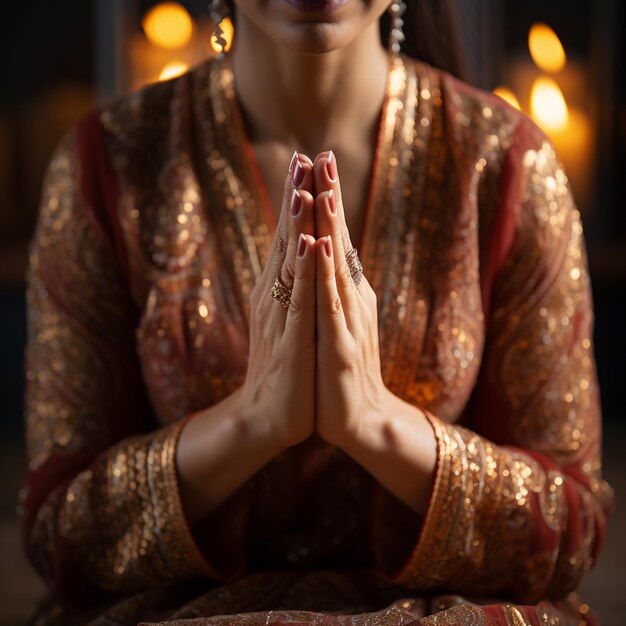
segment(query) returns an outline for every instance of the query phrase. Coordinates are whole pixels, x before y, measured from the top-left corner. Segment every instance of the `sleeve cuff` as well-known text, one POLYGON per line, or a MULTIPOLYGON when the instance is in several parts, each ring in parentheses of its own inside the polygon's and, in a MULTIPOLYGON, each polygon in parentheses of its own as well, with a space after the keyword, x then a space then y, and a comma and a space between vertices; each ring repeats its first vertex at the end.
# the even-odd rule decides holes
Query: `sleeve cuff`
MULTIPOLYGON (((390 582, 413 588, 423 588, 425 581, 421 572, 421 563, 428 563, 434 548, 433 539, 447 498, 441 485, 449 484, 450 464, 448 435, 439 420, 422 407, 424 413, 433 429, 437 444, 437 456, 433 486, 426 514, 423 519, 401 502, 385 491, 381 485, 377 484, 373 500, 374 522, 372 532, 372 550, 374 558, 374 573, 390 582)), ((439 558, 435 554, 431 558, 439 558)))
POLYGON ((543 589, 553 567, 554 552, 558 545, 558 530, 566 513, 561 507, 563 480, 559 473, 553 474, 560 479, 551 483, 540 463, 528 455, 496 445, 463 427, 447 423, 424 411, 434 430, 437 443, 437 466, 430 502, 417 540, 406 562, 393 574, 383 572, 382 576, 391 582, 413 589, 437 591, 453 588, 473 593, 498 592, 524 580, 525 597, 536 597, 535 591, 543 589), (553 519, 551 528, 543 520, 544 514, 553 519))
POLYGON ((155 493, 155 501, 160 502, 169 509, 165 513, 170 516, 172 532, 172 558, 182 575, 199 575, 223 582, 232 582, 245 571, 245 532, 249 502, 245 485, 208 515, 205 519, 192 527, 186 516, 180 492, 175 456, 179 438, 186 423, 193 418, 193 414, 172 426, 163 451, 163 493, 155 493))
POLYGON ((167 564, 170 578, 186 578, 199 575, 214 577, 216 573, 200 551, 186 518, 180 493, 176 463, 176 448, 182 430, 189 417, 161 430, 155 437, 148 450, 147 467, 147 476, 152 501, 154 522, 159 531, 161 548, 164 564, 167 564))

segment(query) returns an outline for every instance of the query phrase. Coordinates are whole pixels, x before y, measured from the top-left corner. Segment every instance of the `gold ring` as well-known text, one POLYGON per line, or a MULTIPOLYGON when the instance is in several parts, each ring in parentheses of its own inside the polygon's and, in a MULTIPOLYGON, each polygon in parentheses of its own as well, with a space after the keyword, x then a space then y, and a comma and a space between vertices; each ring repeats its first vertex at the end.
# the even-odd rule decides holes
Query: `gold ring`
POLYGON ((363 267, 358 256, 357 248, 353 248, 345 257, 347 263, 349 267, 351 276, 357 288, 362 279, 363 275, 363 267))
POLYGON ((280 277, 280 275, 277 275, 272 286, 270 293, 272 297, 280 302, 284 309, 288 309, 290 302, 290 298, 292 291, 289 287, 286 286, 280 277))

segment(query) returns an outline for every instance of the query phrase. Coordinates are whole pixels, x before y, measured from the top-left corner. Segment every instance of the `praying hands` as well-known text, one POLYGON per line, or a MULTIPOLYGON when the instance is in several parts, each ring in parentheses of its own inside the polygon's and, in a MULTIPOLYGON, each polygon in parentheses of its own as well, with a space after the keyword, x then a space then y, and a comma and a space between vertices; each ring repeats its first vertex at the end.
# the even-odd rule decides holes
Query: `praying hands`
POLYGON ((177 462, 187 515, 192 522, 201 519, 284 449, 301 444, 314 433, 345 452, 416 513, 424 514, 430 500, 436 464, 436 439, 426 414, 392 393, 382 381, 377 318, 377 298, 355 257, 345 219, 338 169, 334 155, 324 151, 313 160, 295 152, 284 183, 282 207, 269 258, 250 295, 250 341, 248 365, 244 383, 226 399, 196 415, 182 431, 177 450, 177 462), (233 471, 222 471, 227 464, 233 471))
MULTIPOLYGON (((376 295, 360 268, 346 223, 337 163, 333 152, 323 152, 312 162, 306 156, 294 154, 286 187, 288 220, 284 205, 275 237, 274 249, 263 278, 256 284, 254 298, 256 303, 270 292, 274 299, 272 314, 285 317, 285 336, 293 338, 292 349, 301 351, 286 358, 307 361, 295 386, 302 392, 293 396, 295 410, 286 418, 299 435, 296 443, 315 430, 327 442, 343 449, 413 510, 423 513, 427 506, 435 468, 436 446, 433 431, 424 413, 393 394, 383 382, 380 363, 376 295)), ((290 354, 288 342, 280 348, 280 354, 290 354)), ((275 325, 268 319, 269 328, 275 325)))

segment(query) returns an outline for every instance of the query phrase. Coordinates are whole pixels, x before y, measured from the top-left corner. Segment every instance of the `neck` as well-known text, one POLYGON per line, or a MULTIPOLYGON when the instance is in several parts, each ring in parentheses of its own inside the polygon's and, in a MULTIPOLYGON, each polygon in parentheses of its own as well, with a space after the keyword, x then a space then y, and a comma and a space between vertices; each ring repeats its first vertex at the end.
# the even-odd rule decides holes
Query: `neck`
POLYGON ((372 128, 376 126, 385 94, 388 70, 388 54, 380 41, 378 22, 374 22, 347 45, 324 54, 300 54, 281 46, 261 31, 238 9, 237 18, 237 36, 231 53, 236 91, 253 142, 276 141, 310 155, 316 154, 346 140, 350 141, 371 135, 372 128))

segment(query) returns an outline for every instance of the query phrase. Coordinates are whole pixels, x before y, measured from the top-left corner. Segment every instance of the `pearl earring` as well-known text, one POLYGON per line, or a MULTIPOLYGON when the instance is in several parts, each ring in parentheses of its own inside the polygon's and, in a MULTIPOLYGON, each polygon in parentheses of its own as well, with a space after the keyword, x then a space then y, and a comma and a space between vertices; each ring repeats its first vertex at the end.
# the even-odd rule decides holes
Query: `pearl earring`
POLYGON ((401 44, 405 39, 403 28, 404 21, 402 17, 407 7, 406 3, 402 0, 393 0, 389 6, 388 10, 391 15, 391 26, 388 47, 393 54, 399 54, 401 50, 401 44))

